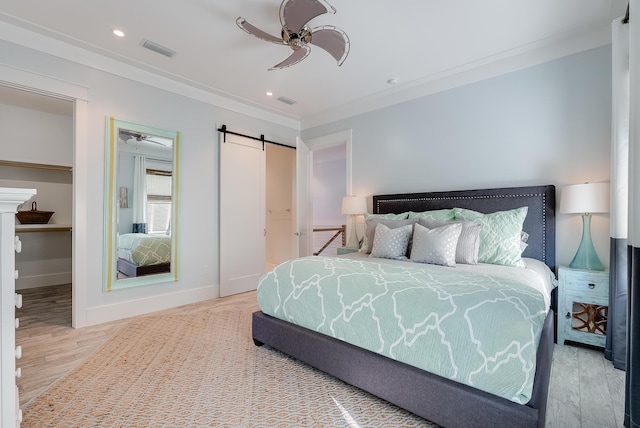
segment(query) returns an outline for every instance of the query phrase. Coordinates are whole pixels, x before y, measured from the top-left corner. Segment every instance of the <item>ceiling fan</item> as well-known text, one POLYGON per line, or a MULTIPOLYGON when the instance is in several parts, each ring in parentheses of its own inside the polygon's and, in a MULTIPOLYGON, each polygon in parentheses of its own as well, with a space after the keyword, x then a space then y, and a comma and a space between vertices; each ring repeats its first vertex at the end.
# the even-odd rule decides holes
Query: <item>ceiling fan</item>
POLYGON ((242 30, 259 38, 274 43, 289 46, 294 52, 283 61, 268 70, 276 70, 294 65, 306 58, 310 52, 310 45, 315 45, 325 50, 336 59, 337 65, 341 66, 349 54, 350 44, 347 34, 342 30, 330 25, 324 25, 312 28, 307 25, 309 21, 318 16, 327 13, 336 14, 336 9, 323 0, 283 0, 279 10, 280 20, 282 28, 280 37, 273 36, 253 26, 242 17, 237 18, 236 23, 242 30))
POLYGON ((120 137, 125 143, 134 145, 138 142, 147 142, 159 145, 159 146, 166 147, 171 146, 172 140, 152 135, 148 135, 142 134, 138 132, 122 129, 120 129, 120 137))

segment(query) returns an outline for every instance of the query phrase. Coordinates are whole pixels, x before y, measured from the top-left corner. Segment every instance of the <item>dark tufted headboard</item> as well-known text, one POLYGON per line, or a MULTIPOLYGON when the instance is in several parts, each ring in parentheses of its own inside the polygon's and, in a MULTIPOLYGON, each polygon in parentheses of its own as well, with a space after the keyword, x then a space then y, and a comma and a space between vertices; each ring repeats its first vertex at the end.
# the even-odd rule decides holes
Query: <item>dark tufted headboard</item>
POLYGON ((528 206, 528 213, 522 229, 529 234, 528 245, 522 256, 538 259, 542 261, 555 271, 555 185, 540 186, 490 189, 437 192, 379 195, 373 195, 373 213, 380 214, 412 211, 416 212, 459 207, 473 210, 484 213, 508 210, 528 206))

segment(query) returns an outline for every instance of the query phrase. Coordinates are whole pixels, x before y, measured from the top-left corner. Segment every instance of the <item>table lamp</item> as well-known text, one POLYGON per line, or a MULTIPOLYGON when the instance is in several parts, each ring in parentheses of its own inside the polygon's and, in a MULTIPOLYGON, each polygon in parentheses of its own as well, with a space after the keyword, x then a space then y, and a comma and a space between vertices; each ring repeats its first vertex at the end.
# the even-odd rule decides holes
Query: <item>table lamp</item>
POLYGON ((609 197, 610 187, 609 183, 587 183, 565 186, 562 190, 560 208, 560 213, 578 213, 582 214, 583 226, 582 238, 576 254, 570 264, 571 268, 599 271, 604 271, 605 269, 596 252, 592 242, 591 233, 591 213, 604 213, 609 212, 609 197))
POLYGON ((359 241, 356 230, 357 225, 355 216, 364 214, 367 210, 366 199, 365 197, 351 196, 345 196, 342 200, 342 206, 341 213, 345 215, 350 215, 352 219, 351 229, 346 248, 355 249, 359 249, 359 241))

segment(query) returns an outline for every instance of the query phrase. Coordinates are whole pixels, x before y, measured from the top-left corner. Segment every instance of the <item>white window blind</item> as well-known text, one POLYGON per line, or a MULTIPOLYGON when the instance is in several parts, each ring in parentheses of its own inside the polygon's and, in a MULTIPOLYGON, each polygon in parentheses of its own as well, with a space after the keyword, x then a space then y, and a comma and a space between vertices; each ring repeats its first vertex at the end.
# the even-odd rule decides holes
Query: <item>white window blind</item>
POLYGON ((151 169, 147 169, 146 179, 147 177, 147 233, 152 234, 169 234, 170 230, 172 199, 172 177, 171 172, 151 169))

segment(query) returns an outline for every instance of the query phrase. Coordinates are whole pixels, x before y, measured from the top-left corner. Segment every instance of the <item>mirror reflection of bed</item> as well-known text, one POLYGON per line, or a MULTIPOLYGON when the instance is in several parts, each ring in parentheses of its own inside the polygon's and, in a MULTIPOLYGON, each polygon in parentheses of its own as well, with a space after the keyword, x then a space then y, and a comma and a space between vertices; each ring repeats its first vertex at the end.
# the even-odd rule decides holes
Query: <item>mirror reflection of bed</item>
POLYGON ((118 236, 118 256, 117 263, 118 279, 122 279, 162 273, 168 273, 171 269, 170 261, 171 257, 171 237, 168 235, 153 235, 141 233, 127 233, 118 236))

